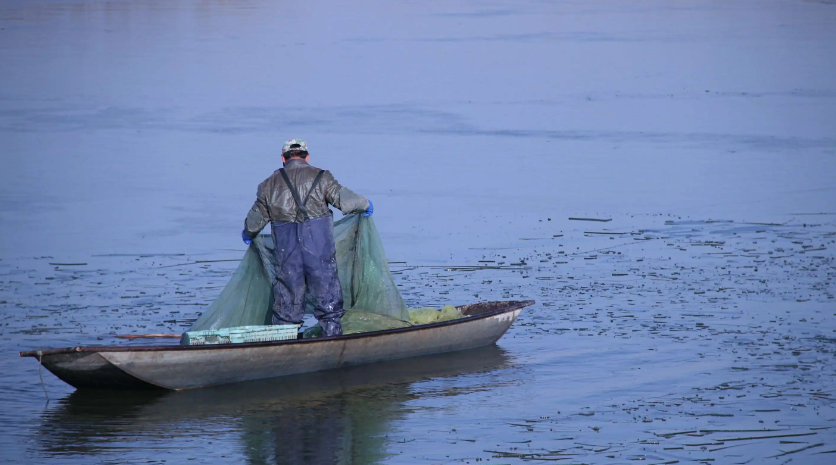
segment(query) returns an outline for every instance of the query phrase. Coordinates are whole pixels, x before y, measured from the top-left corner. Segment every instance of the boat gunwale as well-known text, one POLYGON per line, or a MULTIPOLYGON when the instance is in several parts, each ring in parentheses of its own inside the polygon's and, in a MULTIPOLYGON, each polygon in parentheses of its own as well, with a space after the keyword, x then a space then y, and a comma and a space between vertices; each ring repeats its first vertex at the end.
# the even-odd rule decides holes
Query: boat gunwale
POLYGON ((180 345, 126 346, 82 346, 63 348, 23 351, 19 352, 19 357, 35 357, 71 353, 129 352, 179 351, 237 349, 275 346, 293 344, 307 344, 375 337, 405 332, 422 330, 465 323, 519 310, 535 304, 535 300, 521 300, 519 301, 504 301, 481 302, 459 306, 459 308, 482 304, 507 303, 507 307, 453 320, 406 327, 336 336, 305 339, 295 339, 275 341, 231 344, 196 345, 192 346, 180 345))

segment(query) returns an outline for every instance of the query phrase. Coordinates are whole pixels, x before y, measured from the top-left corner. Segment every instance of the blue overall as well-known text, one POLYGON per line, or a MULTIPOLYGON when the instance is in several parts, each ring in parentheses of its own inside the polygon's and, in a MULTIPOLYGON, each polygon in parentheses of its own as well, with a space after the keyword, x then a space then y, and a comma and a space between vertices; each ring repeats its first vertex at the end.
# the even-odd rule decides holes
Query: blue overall
POLYGON ((276 273, 277 279, 273 287, 274 302, 272 323, 277 325, 302 323, 305 312, 306 288, 313 298, 315 307, 314 314, 322 328, 324 336, 338 336, 342 334, 340 319, 344 314, 342 291, 338 277, 332 217, 328 216, 306 220, 301 223, 271 223, 275 249, 276 273))

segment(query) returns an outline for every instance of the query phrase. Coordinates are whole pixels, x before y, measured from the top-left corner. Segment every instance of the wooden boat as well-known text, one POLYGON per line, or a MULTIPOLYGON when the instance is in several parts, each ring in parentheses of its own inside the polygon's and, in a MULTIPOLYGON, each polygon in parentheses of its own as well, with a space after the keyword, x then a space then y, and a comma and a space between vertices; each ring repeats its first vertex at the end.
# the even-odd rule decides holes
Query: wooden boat
POLYGON ((479 303, 457 307, 467 317, 456 320, 404 328, 324 338, 255 343, 199 346, 96 346, 38 350, 21 352, 19 356, 36 358, 46 368, 62 380, 79 389, 130 389, 159 388, 175 390, 189 389, 284 376, 384 361, 470 349, 495 343, 513 323, 523 308, 535 304, 532 300, 479 303))
POLYGON ((514 370, 517 358, 496 344, 470 350, 361 365, 339 369, 174 392, 160 389, 129 392, 114 390, 78 390, 50 405, 43 413, 34 432, 39 447, 54 451, 72 451, 94 461, 103 461, 103 442, 114 438, 159 437, 160 431, 176 431, 184 425, 200 425, 200 430, 209 431, 230 428, 230 418, 234 418, 236 434, 247 463, 276 463, 275 452, 281 450, 280 464, 341 463, 340 458, 349 457, 356 463, 378 462, 369 458, 386 457, 385 442, 368 439, 392 435, 393 423, 401 418, 417 395, 443 396, 446 402, 457 403, 456 398, 473 392, 507 385, 509 376, 470 376, 498 370, 514 370), (294 447, 287 444, 288 439, 297 440, 309 439, 310 447, 294 447), (427 386, 422 384, 430 379, 440 381, 427 386), (338 441, 316 439, 339 437, 338 441), (469 379, 455 381, 461 375, 469 379))

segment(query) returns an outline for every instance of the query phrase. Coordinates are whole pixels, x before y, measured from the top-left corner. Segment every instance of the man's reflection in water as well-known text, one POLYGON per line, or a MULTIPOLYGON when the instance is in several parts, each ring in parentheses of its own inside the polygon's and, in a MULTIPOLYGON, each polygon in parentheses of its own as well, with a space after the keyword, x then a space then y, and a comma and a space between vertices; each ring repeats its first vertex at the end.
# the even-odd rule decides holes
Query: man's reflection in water
MULTIPOLYGON (((162 443, 167 451, 178 450, 193 457, 197 451, 203 460, 222 454, 232 454, 231 449, 242 451, 251 464, 368 464, 384 461, 392 422, 406 413, 404 402, 424 396, 413 383, 508 368, 513 364, 501 348, 489 347, 445 355, 423 357, 262 381, 181 392, 111 392, 77 391, 62 401, 60 406, 45 413, 37 436, 32 439, 37 448, 32 453, 43 458, 76 454, 91 455, 117 454, 126 461, 133 454, 146 460, 164 459, 172 463, 172 455, 157 455, 162 443), (236 446, 228 443, 229 432, 241 436, 241 444, 236 446), (195 439, 213 442, 209 448, 195 449, 195 439)), ((450 389, 432 395, 455 396, 471 390, 450 389)), ((490 389, 490 385, 482 385, 479 390, 490 389)))
POLYGON ((409 385, 403 384, 388 388, 388 395, 379 397, 371 393, 344 393, 322 402, 314 403, 307 402, 272 413, 269 417, 261 419, 255 416, 244 417, 244 438, 249 464, 297 464, 301 463, 320 464, 355 464, 377 463, 385 458, 385 436, 392 420, 398 419, 401 414, 402 402, 408 398, 409 385))

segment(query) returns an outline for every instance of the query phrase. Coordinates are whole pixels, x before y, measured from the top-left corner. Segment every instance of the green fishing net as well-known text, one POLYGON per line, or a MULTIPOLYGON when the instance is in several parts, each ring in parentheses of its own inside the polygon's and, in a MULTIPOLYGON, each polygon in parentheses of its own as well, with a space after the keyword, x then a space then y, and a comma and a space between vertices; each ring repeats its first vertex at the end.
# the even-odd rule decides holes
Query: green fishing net
MULTIPOLYGON (((335 223, 334 231, 338 272, 343 294, 346 314, 341 320, 345 334, 390 329, 447 320, 462 316, 454 307, 448 306, 440 312, 433 309, 408 310, 392 278, 382 244, 372 218, 354 214, 345 217, 335 223)), ((273 300, 272 285, 275 279, 273 251, 274 246, 271 236, 261 235, 254 239, 232 277, 219 296, 195 322, 188 331, 214 330, 231 327, 255 325, 269 325, 271 321, 273 300)), ((313 314, 313 300, 308 295, 307 312, 313 314)), ((307 330, 309 337, 314 337, 319 326, 307 330)))
MULTIPOLYGON (((464 317, 457 308, 451 305, 446 305, 440 310, 429 308, 409 309, 409 322, 396 319, 387 316, 354 309, 347 311, 341 320, 344 334, 352 334, 385 329, 393 329, 453 320, 464 317)), ((322 337, 322 331, 318 325, 305 330, 303 338, 322 337)))
MULTIPOLYGON (((410 322, 374 313, 354 309, 347 310, 341 321, 343 329, 343 334, 351 334, 388 329, 394 329, 412 326, 410 322)), ((322 337, 322 331, 320 325, 315 325, 305 330, 303 336, 305 338, 322 337)))
POLYGON ((445 305, 440 311, 433 308, 429 308, 409 309, 409 315, 411 324, 416 325, 420 325, 448 321, 464 317, 457 308, 451 305, 445 305))

